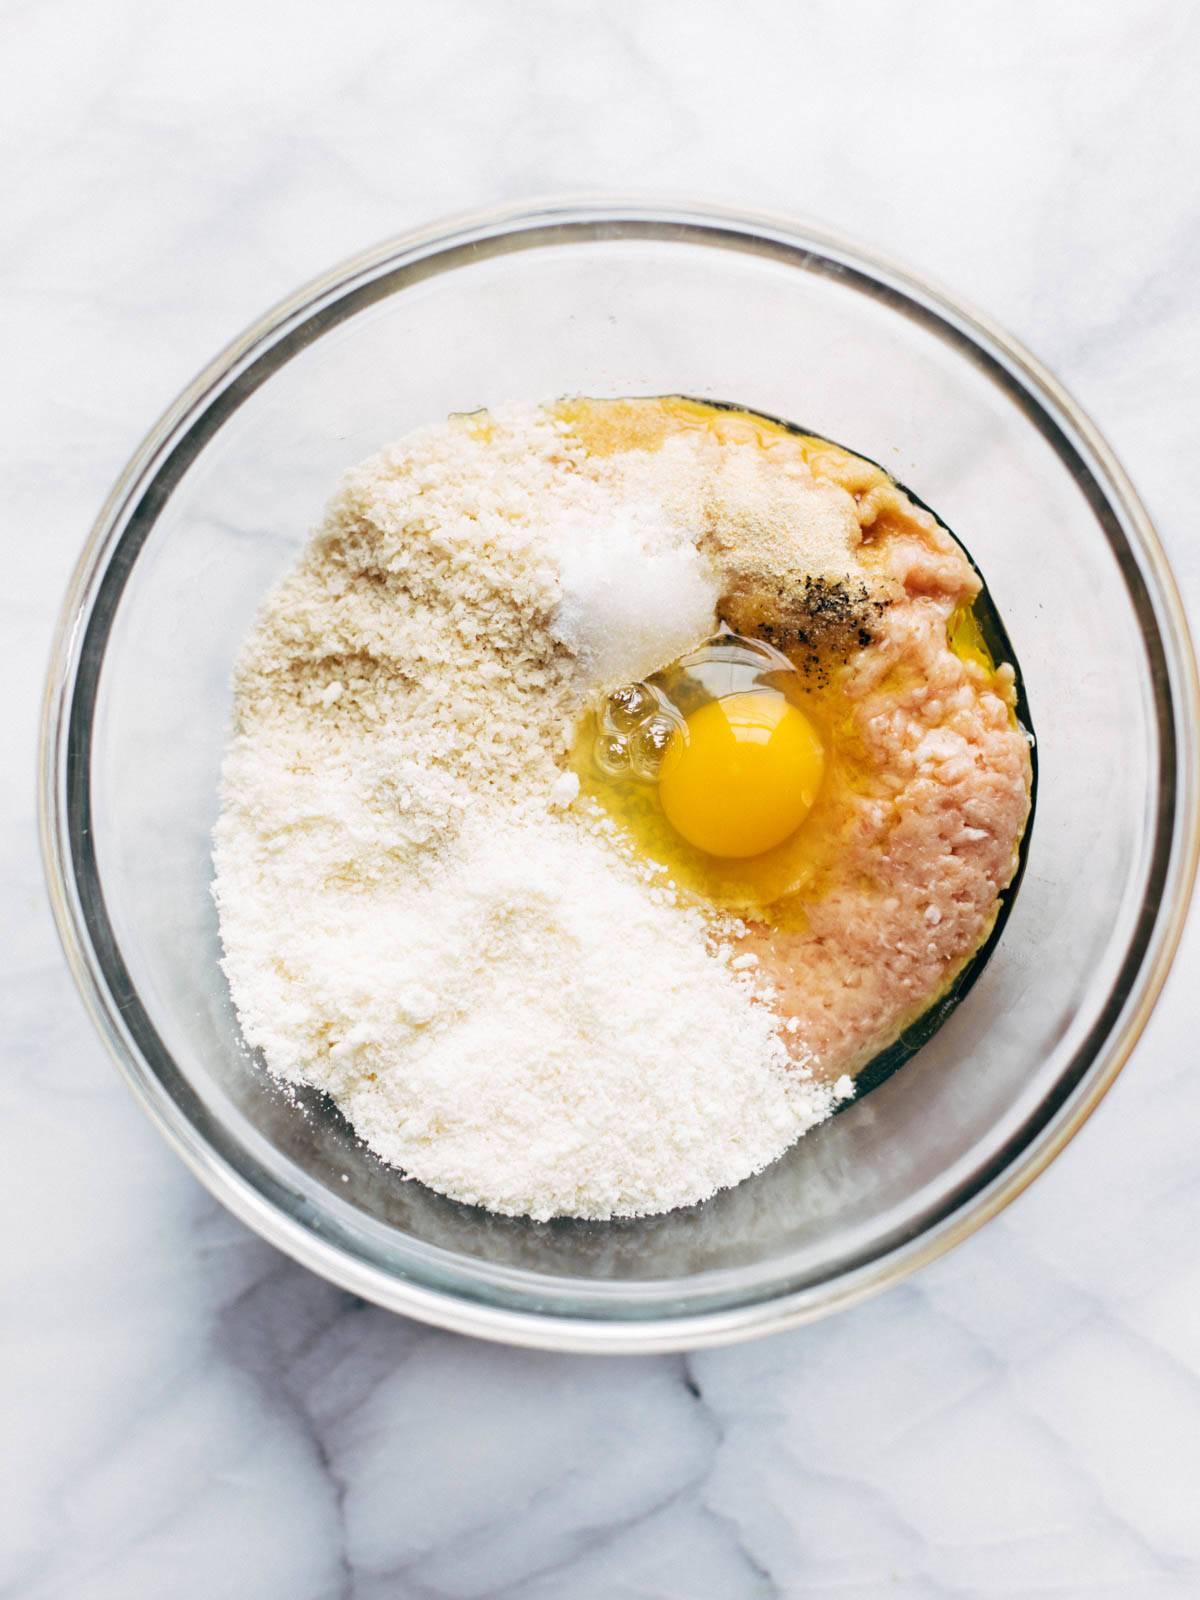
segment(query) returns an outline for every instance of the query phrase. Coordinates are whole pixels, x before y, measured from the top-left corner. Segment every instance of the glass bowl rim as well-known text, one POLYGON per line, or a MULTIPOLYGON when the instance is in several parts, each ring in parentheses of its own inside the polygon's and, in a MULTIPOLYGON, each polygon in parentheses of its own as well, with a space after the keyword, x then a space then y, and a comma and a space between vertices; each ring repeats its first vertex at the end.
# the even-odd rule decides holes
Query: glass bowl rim
POLYGON ((528 1347, 599 1352, 665 1351, 729 1343, 811 1320, 882 1291, 960 1242, 1018 1195, 1068 1143, 1108 1090, 1137 1041, 1161 990, 1182 933, 1200 852, 1200 686, 1184 608, 1156 532, 1129 479, 1095 425, 1043 365, 989 318, 924 278, 818 224, 705 204, 591 195, 530 201, 444 218, 350 257, 272 308, 223 350, 170 405, 125 466, 92 527, 67 591, 52 648, 43 704, 39 781, 39 823, 49 898, 67 961, 86 1008, 140 1105, 197 1177, 233 1213, 277 1247, 334 1283, 379 1305, 452 1330, 528 1347), (344 317, 417 278, 448 270, 468 256, 570 242, 573 233, 586 240, 639 237, 737 248, 852 280, 892 306, 912 307, 1001 375, 1036 425, 1064 439, 1102 493, 1123 547, 1114 547, 1138 614, 1150 660, 1160 752, 1156 823, 1144 910, 1104 1015, 1075 1056, 1084 1060, 1070 1089, 1029 1134, 1017 1137, 962 1194, 952 1195, 932 1224, 828 1279, 707 1311, 673 1311, 651 1318, 596 1317, 493 1304, 384 1270, 325 1239, 302 1214, 305 1205, 258 1167, 253 1182, 214 1149, 156 1073, 128 1023, 141 1001, 123 981, 119 950, 97 947, 95 921, 83 899, 76 848, 89 829, 90 725, 103 648, 80 694, 84 647, 108 578, 124 565, 101 635, 103 641, 145 530, 129 549, 133 516, 150 488, 166 499, 158 475, 185 439, 197 454, 211 430, 213 405, 265 360, 258 382, 344 317))

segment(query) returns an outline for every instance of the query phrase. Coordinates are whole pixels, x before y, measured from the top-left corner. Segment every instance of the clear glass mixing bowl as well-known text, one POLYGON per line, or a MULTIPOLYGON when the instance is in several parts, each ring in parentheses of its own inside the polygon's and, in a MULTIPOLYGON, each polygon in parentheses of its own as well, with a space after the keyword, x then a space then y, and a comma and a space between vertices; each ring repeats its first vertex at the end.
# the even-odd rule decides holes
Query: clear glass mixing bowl
POLYGON ((1071 1137, 1112 1081, 1145 1023, 1180 933, 1197 852, 1197 684, 1185 621, 1154 530, 1107 446, 1056 383, 995 327, 909 274, 813 229, 756 217, 625 204, 565 203, 465 219, 401 239, 341 267, 268 315, 215 361, 159 423, 120 479, 91 536, 67 600, 48 683, 43 758, 44 842, 52 900, 75 978, 137 1097, 204 1183, 239 1216, 295 1258, 368 1299, 438 1324, 529 1345, 592 1350, 660 1349, 730 1340, 810 1318, 894 1281, 962 1237, 1019 1191, 1071 1137), (603 1225, 502 1219, 449 1201, 381 1166, 318 1098, 297 1112, 246 1054, 219 965, 209 856, 234 654, 267 587, 292 561, 341 470, 416 424, 507 399, 666 392, 728 400, 799 422, 882 462, 944 516, 983 569, 1021 662, 1040 749, 1040 796, 1025 880, 996 953, 964 1003, 909 1065, 758 1177, 686 1213, 603 1225))

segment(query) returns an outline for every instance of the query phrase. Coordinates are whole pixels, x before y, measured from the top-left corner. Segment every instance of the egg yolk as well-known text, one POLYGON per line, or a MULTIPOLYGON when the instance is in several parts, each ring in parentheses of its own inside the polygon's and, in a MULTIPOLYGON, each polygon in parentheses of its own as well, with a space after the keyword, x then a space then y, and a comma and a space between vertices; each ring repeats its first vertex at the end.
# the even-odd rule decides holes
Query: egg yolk
POLYGON ((689 716, 685 728, 676 731, 666 752, 659 781, 659 795, 666 817, 683 838, 700 850, 718 857, 741 858, 757 855, 781 843, 804 821, 816 798, 824 771, 824 750, 817 731, 806 716, 778 693, 756 689, 707 702, 689 716))

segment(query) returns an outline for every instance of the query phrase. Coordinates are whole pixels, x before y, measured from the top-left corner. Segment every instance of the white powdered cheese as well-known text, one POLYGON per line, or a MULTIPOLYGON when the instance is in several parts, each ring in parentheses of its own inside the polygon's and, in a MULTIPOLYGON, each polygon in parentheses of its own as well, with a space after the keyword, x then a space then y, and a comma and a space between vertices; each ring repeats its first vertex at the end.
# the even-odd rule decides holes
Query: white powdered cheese
MULTIPOLYGON (((239 987, 243 1027, 280 1071, 330 1090, 368 1145, 406 1174, 458 1199, 504 1213, 603 1217, 663 1211, 702 1198, 768 1164, 828 1108, 833 1098, 790 1067, 769 1012, 711 945, 703 917, 647 883, 590 832, 553 818, 508 825, 494 817, 471 820, 435 871, 370 894, 316 883, 290 892, 286 917, 273 917, 270 889, 252 898, 254 915, 226 917, 230 970, 255 975, 239 987)), ((225 873, 238 876, 235 845, 227 853, 225 873)))
POLYGON ((603 1217, 657 1212, 698 1201, 762 1168, 832 1109, 838 1090, 812 1080, 783 1047, 751 963, 735 958, 736 927, 680 900, 652 864, 634 860, 587 804, 563 762, 572 727, 597 689, 650 671, 711 632, 716 591, 671 492, 638 462, 636 485, 612 461, 594 466, 549 413, 529 408, 422 430, 349 473, 298 565, 268 600, 239 664, 236 730, 226 761, 214 860, 226 970, 246 1038, 280 1079, 328 1090, 372 1149, 403 1173, 457 1199, 513 1215, 603 1217), (658 574, 646 605, 638 604, 647 563, 658 574))

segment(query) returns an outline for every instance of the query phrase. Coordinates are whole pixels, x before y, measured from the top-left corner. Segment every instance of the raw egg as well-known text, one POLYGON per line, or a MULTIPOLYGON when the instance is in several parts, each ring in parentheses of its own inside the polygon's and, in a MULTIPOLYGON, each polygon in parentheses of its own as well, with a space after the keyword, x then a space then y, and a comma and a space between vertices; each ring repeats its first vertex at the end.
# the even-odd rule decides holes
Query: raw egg
POLYGON ((724 859, 757 856, 784 842, 801 825, 815 801, 824 771, 824 752, 820 736, 807 716, 776 691, 756 689, 707 701, 692 712, 671 736, 659 772, 659 796, 665 815, 677 832, 698 850, 724 859))
POLYGON ((826 800, 840 769, 835 738, 837 722, 786 656, 767 643, 724 630, 645 679, 609 691, 582 722, 573 760, 584 795, 599 802, 647 858, 664 866, 681 889, 731 911, 782 925, 794 915, 785 903, 817 881, 836 843, 829 833, 826 800))

